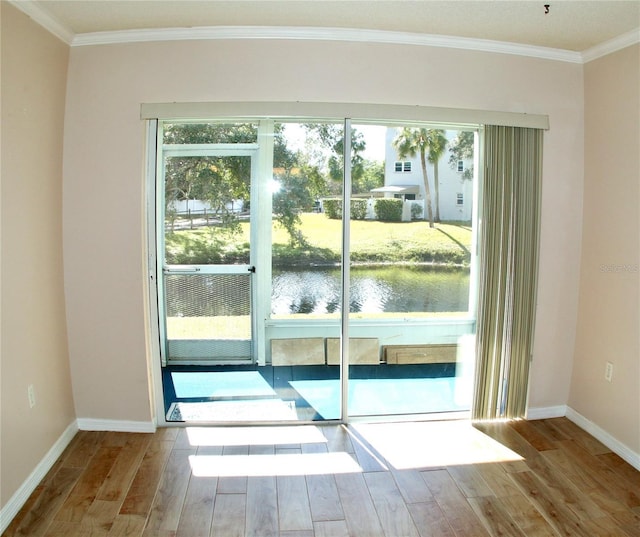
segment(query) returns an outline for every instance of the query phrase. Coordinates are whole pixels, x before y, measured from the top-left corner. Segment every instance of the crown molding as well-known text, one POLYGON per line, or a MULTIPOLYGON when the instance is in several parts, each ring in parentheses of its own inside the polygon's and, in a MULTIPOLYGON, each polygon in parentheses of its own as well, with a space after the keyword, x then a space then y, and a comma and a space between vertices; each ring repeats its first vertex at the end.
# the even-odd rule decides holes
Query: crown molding
POLYGON ((342 28, 291 27, 237 26, 216 26, 210 27, 176 28, 132 30, 112 32, 100 32, 80 34, 73 39, 72 46, 85 46, 124 43, 160 41, 235 39, 255 39, 310 40, 339 41, 392 44, 449 48, 508 54, 575 63, 582 63, 581 53, 565 50, 488 40, 403 32, 342 28))
POLYGON ((636 28, 636 29, 593 47, 582 52, 582 62, 586 63, 633 45, 640 43, 640 28, 636 28))
POLYGON ((54 17, 47 11, 41 7, 37 1, 33 0, 8 0, 9 3, 21 11, 62 41, 71 46, 76 35, 72 30, 67 27, 54 17))
POLYGON ((346 28, 240 26, 227 26, 149 29, 85 33, 78 35, 48 12, 38 0, 6 0, 71 47, 161 41, 241 39, 308 40, 340 41, 436 47, 515 55, 563 62, 583 64, 640 42, 640 28, 622 35, 582 52, 489 40, 429 34, 346 28))

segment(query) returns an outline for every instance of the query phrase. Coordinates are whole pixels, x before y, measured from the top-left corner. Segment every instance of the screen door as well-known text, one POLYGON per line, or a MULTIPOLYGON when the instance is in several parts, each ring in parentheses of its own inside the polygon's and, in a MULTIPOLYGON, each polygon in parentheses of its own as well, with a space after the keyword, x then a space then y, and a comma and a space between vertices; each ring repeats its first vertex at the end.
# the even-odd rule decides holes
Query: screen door
POLYGON ((251 194, 255 152, 251 149, 228 148, 192 145, 183 147, 174 146, 163 151, 162 184, 159 190, 164 197, 160 209, 164 214, 160 249, 162 257, 161 310, 165 361, 169 364, 186 363, 214 364, 245 363, 253 361, 252 335, 254 328, 253 308, 255 267, 252 263, 251 246, 251 229, 252 225, 251 194))

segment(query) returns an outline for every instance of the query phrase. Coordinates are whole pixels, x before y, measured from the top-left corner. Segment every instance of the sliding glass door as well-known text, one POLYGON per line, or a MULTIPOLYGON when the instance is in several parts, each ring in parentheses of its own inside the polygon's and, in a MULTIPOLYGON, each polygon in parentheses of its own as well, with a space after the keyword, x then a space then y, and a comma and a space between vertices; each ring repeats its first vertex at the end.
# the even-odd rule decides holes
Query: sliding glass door
POLYGON ((468 411, 471 402, 475 321, 475 233, 478 138, 475 130, 417 123, 355 120, 257 118, 239 121, 159 122, 156 208, 160 223, 157 227, 159 305, 166 420, 204 423, 345 420, 350 416, 381 416, 468 411))

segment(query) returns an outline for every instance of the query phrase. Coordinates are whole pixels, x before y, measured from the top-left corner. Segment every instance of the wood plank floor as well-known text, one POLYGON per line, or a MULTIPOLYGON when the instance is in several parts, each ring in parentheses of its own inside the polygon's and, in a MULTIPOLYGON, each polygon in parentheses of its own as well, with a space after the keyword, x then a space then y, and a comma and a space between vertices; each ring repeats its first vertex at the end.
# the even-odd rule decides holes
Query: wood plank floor
POLYGON ((273 536, 278 537, 425 537, 541 536, 625 537, 640 536, 640 473, 566 418, 472 425, 467 422, 443 422, 274 427, 180 428, 159 429, 155 434, 79 432, 3 535, 86 537, 211 537, 273 536))

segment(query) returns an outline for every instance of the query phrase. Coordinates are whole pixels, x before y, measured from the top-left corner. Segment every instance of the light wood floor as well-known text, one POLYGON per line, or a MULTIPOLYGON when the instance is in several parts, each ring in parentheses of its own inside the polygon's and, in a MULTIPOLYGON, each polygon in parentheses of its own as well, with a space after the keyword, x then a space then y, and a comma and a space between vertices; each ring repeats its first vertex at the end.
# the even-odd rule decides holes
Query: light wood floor
POLYGON ((640 536, 640 473, 565 418, 493 424, 473 428, 468 422, 445 422, 253 428, 165 428, 152 435, 120 433, 80 432, 3 535, 54 536, 196 536, 268 536, 291 537, 358 536, 366 537, 445 536, 451 537, 514 536, 640 536))

